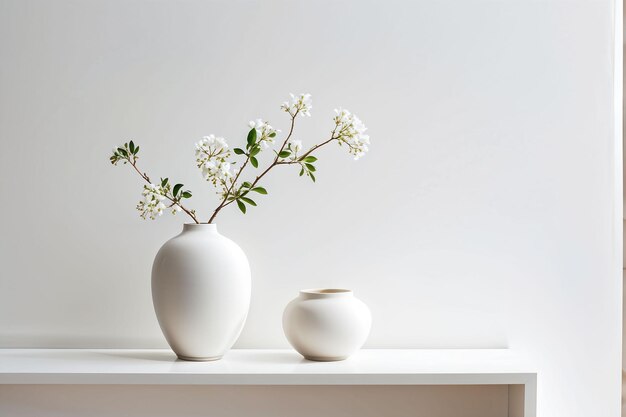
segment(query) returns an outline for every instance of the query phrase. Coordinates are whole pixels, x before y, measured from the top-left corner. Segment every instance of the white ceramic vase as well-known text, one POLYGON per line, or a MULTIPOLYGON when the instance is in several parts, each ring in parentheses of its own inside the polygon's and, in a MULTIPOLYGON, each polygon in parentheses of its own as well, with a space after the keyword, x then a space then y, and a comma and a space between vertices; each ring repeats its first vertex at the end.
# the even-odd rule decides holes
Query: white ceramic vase
POLYGON ((242 249, 234 242, 218 233, 215 224, 185 224, 181 233, 165 243, 156 255, 152 270, 152 297, 157 318, 164 335, 171 348, 181 360, 206 361, 220 359, 232 346, 240 334, 248 313, 251 289, 251 275, 248 261, 242 249))
POLYGON ((371 326, 371 313, 367 306, 353 295, 352 290, 338 289, 312 289, 300 291, 300 295, 289 303, 285 309, 283 316, 283 329, 288 340, 295 349, 307 359, 317 361, 335 361, 345 359, 358 350, 366 342, 371 326))

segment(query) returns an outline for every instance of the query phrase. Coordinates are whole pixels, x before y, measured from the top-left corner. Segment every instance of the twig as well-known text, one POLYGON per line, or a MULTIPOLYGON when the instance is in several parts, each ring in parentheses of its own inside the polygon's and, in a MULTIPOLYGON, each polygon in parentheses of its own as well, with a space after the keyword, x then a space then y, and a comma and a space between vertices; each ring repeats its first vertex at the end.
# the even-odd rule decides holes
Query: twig
MULTIPOLYGON (((187 209, 181 205, 179 201, 171 197, 166 194, 165 197, 172 202, 173 205, 177 205, 179 207, 187 214, 191 217, 196 224, 199 224, 199 222, 193 212, 193 211, 187 209)), ((141 172, 138 168, 136 164, 136 158, 132 162, 129 157, 127 160, 130 164, 141 177, 147 182, 151 184, 151 182, 147 174, 141 172)))

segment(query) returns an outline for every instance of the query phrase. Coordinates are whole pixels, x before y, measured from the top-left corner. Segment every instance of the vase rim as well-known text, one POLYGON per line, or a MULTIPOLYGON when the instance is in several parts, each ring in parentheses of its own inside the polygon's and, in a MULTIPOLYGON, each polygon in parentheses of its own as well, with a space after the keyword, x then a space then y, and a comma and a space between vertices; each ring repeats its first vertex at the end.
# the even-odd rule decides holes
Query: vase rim
POLYGON ((217 225, 213 223, 184 223, 183 226, 183 231, 192 231, 190 230, 199 231, 217 231, 217 225))
POLYGON ((299 291, 301 295, 306 298, 331 298, 353 296, 353 291, 349 289, 337 288, 313 288, 311 289, 304 289, 299 291))

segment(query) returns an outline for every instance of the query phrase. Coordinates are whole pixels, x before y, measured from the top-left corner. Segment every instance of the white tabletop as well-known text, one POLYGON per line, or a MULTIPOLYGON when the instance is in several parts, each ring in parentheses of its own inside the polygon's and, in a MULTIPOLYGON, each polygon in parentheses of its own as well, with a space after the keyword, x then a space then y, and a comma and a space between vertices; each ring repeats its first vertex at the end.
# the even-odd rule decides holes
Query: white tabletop
POLYGON ((178 360, 170 350, 54 349, 0 349, 0 384, 196 384, 219 385, 424 385, 457 384, 535 384, 536 372, 514 351, 504 349, 440 350, 362 350, 347 360, 336 362, 312 362, 304 359, 293 350, 230 350, 222 360, 211 362, 190 362, 178 360))

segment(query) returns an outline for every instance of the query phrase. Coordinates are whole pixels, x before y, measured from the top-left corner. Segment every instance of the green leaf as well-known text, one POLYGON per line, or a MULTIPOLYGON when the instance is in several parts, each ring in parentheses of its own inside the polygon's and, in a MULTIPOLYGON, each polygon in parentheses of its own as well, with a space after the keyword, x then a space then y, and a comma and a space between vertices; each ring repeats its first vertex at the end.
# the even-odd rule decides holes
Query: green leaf
POLYGON ((247 142, 248 146, 252 146, 256 141, 257 135, 256 129, 254 128, 252 128, 249 132, 247 138, 247 142))
POLYGON ((313 166, 313 165, 309 163, 305 163, 305 165, 310 172, 315 172, 316 170, 315 166, 313 166))
POLYGON ((276 132, 272 132, 269 136, 271 138, 277 137, 275 136, 277 135, 276 132))
POLYGON ((252 165, 256 168, 258 167, 258 161, 253 155, 251 158, 250 156, 250 161, 252 165))
POLYGON ((252 191, 256 192, 260 194, 267 195, 267 192, 265 188, 261 187, 256 187, 251 190, 252 191))
POLYGON ((242 186, 246 188, 250 188, 251 187, 251 183, 250 183, 246 181, 247 182, 243 182, 242 186))
POLYGON ((302 168, 299 174, 299 176, 302 176, 304 173, 304 168, 302 168))
POLYGON ((239 208, 245 215, 246 212, 246 208, 244 203, 243 203, 239 200, 236 201, 239 208))
POLYGON ((136 153, 135 152, 135 146, 132 140, 129 143, 129 148, 132 154, 136 153))
POLYGON ((166 186, 168 182, 168 178, 163 179, 162 177, 161 182, 161 186, 164 187, 166 186))
POLYGON ((125 157, 128 157, 128 153, 125 149, 119 148, 118 147, 119 152, 125 157))
POLYGON ((173 189, 173 193, 174 197, 176 197, 178 193, 183 186, 183 184, 176 184, 173 189))
POLYGON ((139 152, 140 147, 138 145, 135 149, 135 154, 136 156, 139 152))
POLYGON ((261 151, 260 147, 256 146, 254 147, 253 147, 250 153, 250 155, 254 157, 255 156, 261 151))
POLYGON ((316 179, 313 173, 309 172, 309 176, 310 176, 313 182, 317 181, 316 180, 316 179))
POLYGON ((256 202, 255 202, 251 199, 247 197, 240 197, 240 200, 242 200, 247 203, 253 206, 257 206, 256 202))
POLYGON ((285 158, 289 156, 290 156, 291 152, 286 150, 284 150, 280 152, 278 156, 281 158, 285 158))
POLYGON ((245 151, 243 149, 239 148, 234 148, 233 150, 235 154, 239 155, 244 154, 245 154, 245 151))
POLYGON ((307 163, 311 163, 317 161, 317 158, 313 156, 308 156, 304 158, 303 161, 307 163))
POLYGON ((185 191, 182 193, 182 197, 184 198, 188 198, 192 197, 192 193, 189 191, 185 191))

